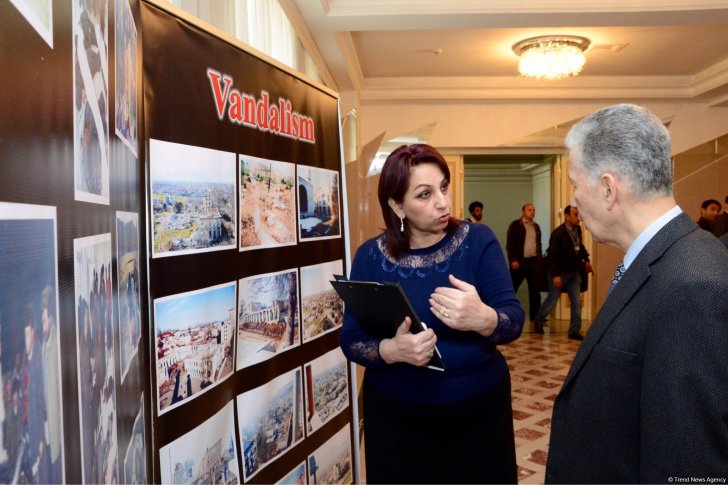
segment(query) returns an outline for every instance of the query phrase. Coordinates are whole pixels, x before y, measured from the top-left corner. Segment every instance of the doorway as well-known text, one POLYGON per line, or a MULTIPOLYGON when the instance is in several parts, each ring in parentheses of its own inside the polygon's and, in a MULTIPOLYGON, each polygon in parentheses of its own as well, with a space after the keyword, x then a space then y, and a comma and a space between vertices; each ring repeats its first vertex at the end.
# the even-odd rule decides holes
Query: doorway
MULTIPOLYGON (((548 246, 550 233, 554 225, 551 217, 553 204, 554 168, 558 156, 551 154, 504 154, 502 155, 463 155, 464 177, 463 205, 466 209, 471 201, 480 201, 484 205, 482 222, 491 228, 496 236, 506 258, 506 233, 511 222, 521 217, 523 204, 532 203, 536 209, 534 220, 541 227, 543 252, 548 246)), ((516 292, 528 316, 528 287, 525 281, 516 292)))

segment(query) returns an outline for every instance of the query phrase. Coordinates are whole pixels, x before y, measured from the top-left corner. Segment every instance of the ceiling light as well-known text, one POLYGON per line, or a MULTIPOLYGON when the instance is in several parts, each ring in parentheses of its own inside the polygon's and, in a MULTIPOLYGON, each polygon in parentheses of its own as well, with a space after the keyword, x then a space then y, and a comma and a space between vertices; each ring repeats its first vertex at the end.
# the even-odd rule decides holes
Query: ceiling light
POLYGON ((576 75, 580 72, 585 62, 584 52, 590 44, 590 40, 584 37, 565 35, 553 35, 529 38, 515 44, 512 48, 515 53, 520 56, 519 71, 521 75, 541 79, 553 80, 576 75))

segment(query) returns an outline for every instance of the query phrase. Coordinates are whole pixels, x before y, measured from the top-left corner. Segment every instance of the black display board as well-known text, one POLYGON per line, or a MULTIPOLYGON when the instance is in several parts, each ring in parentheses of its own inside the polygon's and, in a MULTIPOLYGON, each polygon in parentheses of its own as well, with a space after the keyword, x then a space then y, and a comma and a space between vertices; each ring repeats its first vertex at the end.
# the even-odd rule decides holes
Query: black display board
POLYGON ((0 251, 0 340, 2 344, 2 402, 0 418, 4 436, 0 444, 0 482, 65 481, 69 483, 152 480, 148 328, 147 307, 143 163, 136 133, 141 133, 141 57, 140 9, 138 0, 56 1, 39 2, 15 0, 0 3, 0 251), (46 286, 56 295, 49 311, 57 331, 58 359, 50 358, 43 327, 46 286), (35 348, 30 355, 24 350, 26 327, 35 327, 35 348), (95 302, 87 313, 79 310, 92 293, 95 302), (91 247, 103 248, 104 254, 94 263, 91 247), (55 221, 55 229, 45 230, 38 221, 55 221), (125 114, 119 117, 120 92, 125 99, 125 114), (105 274, 94 281, 92 271, 102 267, 105 274), (124 75, 124 90, 116 75, 124 75))
POLYGON ((322 330, 311 331, 303 320, 309 319, 315 297, 322 301, 334 292, 329 286, 326 295, 306 296, 312 280, 330 279, 330 264, 341 274, 345 260, 340 139, 337 96, 248 51, 237 41, 211 33, 177 10, 142 1, 144 103, 149 266, 149 309, 152 381, 154 476, 157 481, 190 480, 202 477, 250 483, 274 483, 306 464, 304 481, 352 480, 354 463, 351 436, 351 384, 345 360, 338 347, 338 328, 343 317, 341 302, 328 300, 315 307, 322 330), (335 447, 336 454, 348 447, 348 456, 326 464, 335 447), (330 444, 345 434, 345 446, 330 444), (200 450, 184 456, 193 442, 200 450), (279 291, 267 301, 260 295, 273 294, 272 285, 279 291), (344 388, 317 390, 343 382, 344 388), (231 463, 233 450, 240 466, 231 463))
POLYGON ((352 481, 351 381, 337 341, 342 309, 321 286, 329 273, 343 273, 345 261, 340 138, 336 95, 248 52, 240 43, 214 35, 184 16, 143 0, 13 0, 0 4, 0 340, 0 482, 137 483, 202 480, 271 483, 282 479, 307 482, 352 481), (202 159, 224 170, 221 181, 191 175, 202 159), (183 447, 194 450, 192 461, 175 461, 183 447), (204 435, 218 432, 228 438, 207 444, 204 435), (249 228, 264 225, 269 229, 253 235, 249 228), (258 336, 268 340, 255 347, 258 336))

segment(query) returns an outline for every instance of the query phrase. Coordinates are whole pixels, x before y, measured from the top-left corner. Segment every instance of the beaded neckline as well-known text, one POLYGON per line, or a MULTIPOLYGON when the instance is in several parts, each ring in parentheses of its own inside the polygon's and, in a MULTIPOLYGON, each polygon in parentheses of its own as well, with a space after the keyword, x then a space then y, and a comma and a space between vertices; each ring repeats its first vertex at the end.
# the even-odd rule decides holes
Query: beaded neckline
POLYGON ((380 235, 376 241, 379 250, 390 264, 405 268, 418 269, 440 264, 452 257, 458 250, 462 250, 462 243, 470 231, 470 225, 466 223, 462 223, 437 243, 430 247, 424 248, 406 250, 401 258, 395 260, 387 251, 384 242, 385 234, 380 235))

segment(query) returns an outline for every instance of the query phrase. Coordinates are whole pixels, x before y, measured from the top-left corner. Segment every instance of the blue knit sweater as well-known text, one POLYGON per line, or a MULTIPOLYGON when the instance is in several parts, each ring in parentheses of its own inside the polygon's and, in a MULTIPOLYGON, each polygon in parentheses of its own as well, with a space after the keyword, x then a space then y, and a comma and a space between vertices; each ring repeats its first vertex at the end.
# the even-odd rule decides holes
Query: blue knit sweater
POLYGON ((495 346, 517 339, 522 331, 525 316, 524 311, 513 290, 511 279, 498 241, 490 228, 479 224, 463 222, 432 247, 406 251, 400 259, 395 261, 388 255, 381 235, 365 242, 357 251, 350 273, 350 280, 386 282, 399 281, 417 314, 437 335, 437 345, 446 367, 444 372, 400 363, 387 365, 378 353, 380 339, 368 335, 356 319, 346 312, 340 338, 342 350, 348 359, 366 367, 365 377, 368 383, 397 398, 407 401, 423 403, 441 403, 462 400, 484 391, 502 380, 509 373, 505 360, 495 346), (450 274, 475 286, 482 300, 497 311, 498 323, 495 333, 486 338, 475 332, 452 330, 430 312, 428 299, 437 287, 452 286, 447 278, 450 274))

